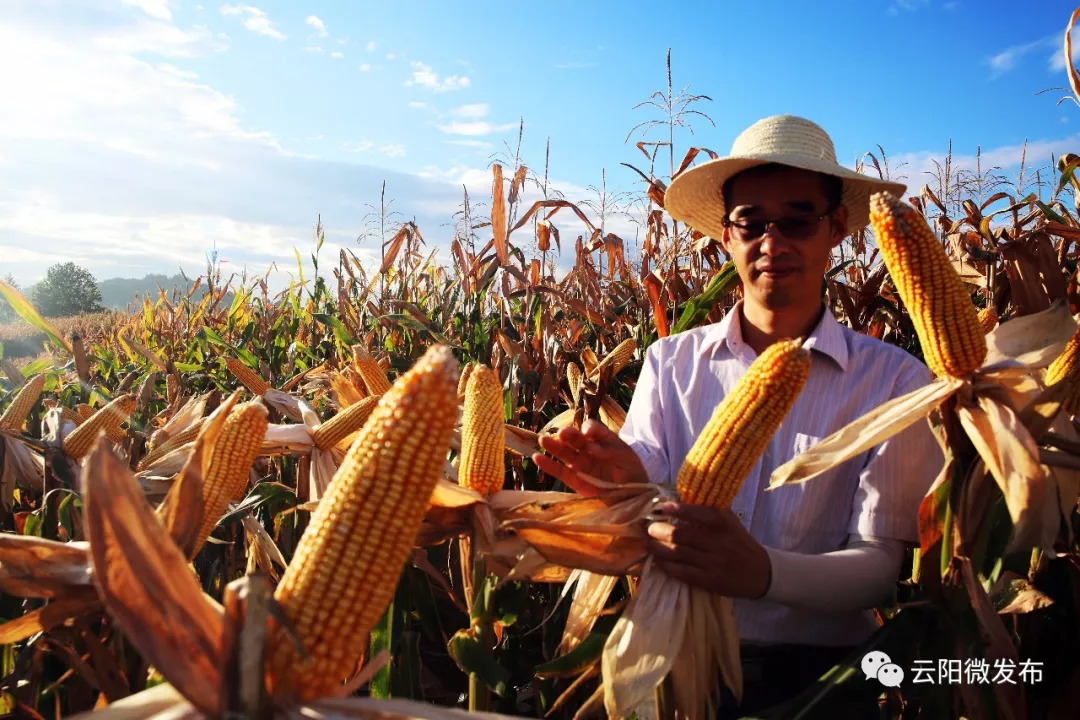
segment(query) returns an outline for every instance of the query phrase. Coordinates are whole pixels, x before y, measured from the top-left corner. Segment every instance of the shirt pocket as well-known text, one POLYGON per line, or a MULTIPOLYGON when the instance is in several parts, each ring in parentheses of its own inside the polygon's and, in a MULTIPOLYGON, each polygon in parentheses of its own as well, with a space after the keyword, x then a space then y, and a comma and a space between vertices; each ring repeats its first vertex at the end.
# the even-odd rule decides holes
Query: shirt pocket
MULTIPOLYGON (((842 464, 803 482, 777 489, 787 491, 776 509, 779 528, 778 538, 781 549, 807 553, 819 553, 838 549, 845 539, 850 512, 853 489, 845 478, 842 464)), ((805 433, 794 433, 789 446, 790 458, 794 458, 815 446, 823 440, 824 436, 805 433)))

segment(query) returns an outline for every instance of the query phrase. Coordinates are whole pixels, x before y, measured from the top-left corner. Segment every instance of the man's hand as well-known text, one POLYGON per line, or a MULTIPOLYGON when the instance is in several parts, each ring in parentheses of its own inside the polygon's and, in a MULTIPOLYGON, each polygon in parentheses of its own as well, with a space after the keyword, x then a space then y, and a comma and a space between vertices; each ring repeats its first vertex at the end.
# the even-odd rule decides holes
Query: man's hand
POLYGON ((730 509, 721 510, 690 504, 667 502, 660 505, 654 513, 659 519, 649 525, 647 547, 659 568, 671 577, 716 594, 734 598, 760 598, 767 592, 771 579, 771 565, 767 552, 745 529, 730 509))
POLYGON ((572 426, 560 429, 557 434, 539 436, 539 446, 549 454, 533 453, 532 459, 542 471, 554 476, 566 485, 580 494, 590 496, 598 494, 602 491, 578 473, 583 473, 613 483, 629 483, 648 482, 648 477, 639 457, 630 446, 615 433, 599 422, 589 419, 584 422, 580 431, 572 426))

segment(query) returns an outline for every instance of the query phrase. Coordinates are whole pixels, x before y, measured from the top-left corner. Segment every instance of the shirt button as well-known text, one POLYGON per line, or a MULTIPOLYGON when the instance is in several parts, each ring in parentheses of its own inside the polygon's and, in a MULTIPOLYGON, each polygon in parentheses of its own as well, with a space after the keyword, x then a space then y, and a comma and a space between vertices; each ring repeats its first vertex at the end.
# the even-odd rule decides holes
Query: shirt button
POLYGON ((735 514, 740 519, 744 518, 744 514, 742 510, 738 510, 735 514))

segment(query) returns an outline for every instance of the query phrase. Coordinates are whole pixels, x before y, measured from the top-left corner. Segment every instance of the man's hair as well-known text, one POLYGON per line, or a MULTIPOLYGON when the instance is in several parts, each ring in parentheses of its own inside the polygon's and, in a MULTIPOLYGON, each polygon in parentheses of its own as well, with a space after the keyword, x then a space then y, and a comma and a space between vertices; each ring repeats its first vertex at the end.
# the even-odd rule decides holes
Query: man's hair
MULTIPOLYGON (((731 176, 724 183, 721 191, 725 209, 729 208, 729 203, 731 184, 737 177, 749 175, 766 174, 791 167, 778 163, 766 163, 745 169, 731 176)), ((843 180, 838 177, 824 173, 815 173, 821 182, 822 189, 827 200, 829 209, 833 209, 842 203, 843 187, 843 180)))

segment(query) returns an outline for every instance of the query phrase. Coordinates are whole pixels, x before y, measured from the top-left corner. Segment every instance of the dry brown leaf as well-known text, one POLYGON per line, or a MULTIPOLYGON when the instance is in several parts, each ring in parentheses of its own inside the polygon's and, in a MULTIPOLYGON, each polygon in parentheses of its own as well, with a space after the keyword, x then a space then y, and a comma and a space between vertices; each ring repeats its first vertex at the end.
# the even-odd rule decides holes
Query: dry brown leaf
POLYGON ((22 597, 62 597, 92 585, 89 543, 82 541, 64 543, 37 537, 0 533, 0 589, 5 593, 22 597))
POLYGON ((106 439, 100 438, 83 465, 85 535, 90 541, 95 583, 109 613, 145 659, 167 677, 183 696, 204 712, 215 712, 219 706, 221 649, 223 620, 220 609, 205 599, 195 576, 190 571, 186 560, 146 502, 129 469, 110 450, 106 439))
POLYGON ((926 417, 928 413, 964 384, 963 380, 952 378, 943 378, 879 406, 845 427, 832 434, 775 470, 770 479, 768 491, 784 485, 806 481, 880 443, 926 417))
POLYGON ((102 610, 102 604, 94 588, 87 587, 51 601, 46 605, 0 625, 0 646, 23 641, 36 633, 50 629, 77 615, 102 610))

